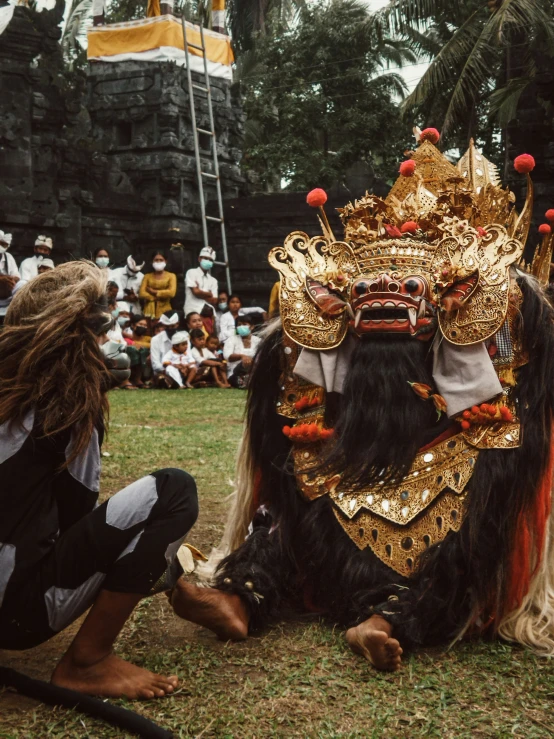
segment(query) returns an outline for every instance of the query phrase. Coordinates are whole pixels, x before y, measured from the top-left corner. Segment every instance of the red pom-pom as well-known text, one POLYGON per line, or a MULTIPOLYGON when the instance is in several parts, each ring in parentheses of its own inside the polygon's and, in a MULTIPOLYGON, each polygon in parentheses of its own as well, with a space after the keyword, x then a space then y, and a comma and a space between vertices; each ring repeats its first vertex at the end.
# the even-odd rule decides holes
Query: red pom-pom
POLYGON ((401 232, 396 226, 389 224, 384 223, 386 224, 383 224, 386 231, 389 237, 394 238, 400 237, 401 236, 401 232))
POLYGON ((420 142, 429 141, 433 144, 435 144, 439 141, 440 137, 440 132, 435 128, 426 128, 421 132, 420 137, 420 142))
POLYGON ((539 225, 538 230, 541 235, 546 235, 550 234, 552 230, 550 225, 545 223, 539 225))
POLYGON ((404 161, 400 164, 399 171, 402 176, 409 177, 413 176, 416 167, 416 163, 414 159, 409 159, 404 161))
POLYGON ((462 419, 461 424, 462 429, 467 430, 469 429, 471 425, 469 421, 467 420, 463 420, 462 419))
POLYGON ((545 215, 546 219, 552 222, 554 222, 554 209, 550 209, 546 211, 545 215))
POLYGON ((408 221, 403 224, 402 225, 400 229, 402 234, 403 233, 412 233, 416 232, 419 228, 419 226, 416 222, 412 221, 408 221))
POLYGON ((484 227, 478 226, 476 230, 477 230, 479 237, 483 237, 487 235, 487 231, 483 228, 484 227))
POLYGON ((289 437, 291 433, 291 429, 290 426, 284 426, 282 430, 283 434, 288 437, 289 437))
POLYGON ((471 409, 472 414, 476 415, 477 414, 481 411, 480 410, 478 406, 474 405, 471 409))
POLYGON ((323 189, 319 188, 315 188, 309 192, 306 198, 306 201, 310 206, 315 208, 323 206, 326 202, 328 198, 326 193, 323 189))
POLYGON ((467 410, 467 409, 463 411, 462 415, 464 419, 468 420, 471 418, 471 414, 469 410, 467 410))
POLYGON ((517 172, 521 174, 525 174, 531 172, 535 167, 535 161, 534 157, 530 155, 525 153, 518 156, 514 159, 514 167, 517 172))

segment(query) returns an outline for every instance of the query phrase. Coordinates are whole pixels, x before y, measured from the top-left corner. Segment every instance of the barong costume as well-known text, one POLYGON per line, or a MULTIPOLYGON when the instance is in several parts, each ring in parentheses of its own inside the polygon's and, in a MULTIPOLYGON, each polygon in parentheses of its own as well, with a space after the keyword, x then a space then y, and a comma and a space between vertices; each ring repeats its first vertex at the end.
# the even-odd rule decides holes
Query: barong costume
POLYGON ((513 193, 501 187, 495 167, 471 145, 456 168, 423 133, 405 176, 400 176, 385 200, 369 194, 340 210, 345 240, 337 241, 320 207, 321 237, 294 231, 268 258, 280 276, 280 318, 267 330, 251 376, 246 428, 239 460, 236 498, 220 548, 212 553, 216 587, 240 595, 248 607, 251 630, 279 617, 286 602, 320 613, 347 628, 378 614, 385 618, 404 647, 450 642, 466 633, 486 633, 526 644, 543 654, 554 654, 554 550, 551 532, 552 420, 554 409, 554 313, 544 294, 553 238, 547 235, 530 266, 521 262, 532 213, 532 183, 527 173, 528 193, 522 212, 516 213, 513 193))

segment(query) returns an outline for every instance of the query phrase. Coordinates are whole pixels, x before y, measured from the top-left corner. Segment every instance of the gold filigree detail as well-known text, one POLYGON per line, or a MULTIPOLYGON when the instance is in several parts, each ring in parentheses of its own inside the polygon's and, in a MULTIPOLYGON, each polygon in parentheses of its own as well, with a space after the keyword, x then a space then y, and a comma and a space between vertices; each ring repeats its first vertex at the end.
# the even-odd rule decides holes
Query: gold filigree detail
POLYGON ((306 288, 307 278, 326 284, 330 275, 343 274, 345 278, 344 287, 348 285, 349 276, 357 272, 357 265, 349 246, 341 242, 330 243, 321 237, 311 238, 301 232, 292 232, 285 241, 284 246, 272 249, 269 255, 270 264, 280 272, 280 310, 284 332, 294 341, 302 346, 314 349, 330 349, 340 345, 346 333, 348 324, 348 315, 343 312, 336 316, 323 314, 311 298, 306 288))
POLYGON ((424 141, 414 152, 410 152, 410 157, 416 161, 416 171, 420 177, 399 177, 390 191, 385 201, 388 205, 396 200, 401 202, 409 195, 415 193, 419 185, 418 178, 422 181, 424 188, 438 198, 444 182, 450 178, 458 178, 458 172, 455 166, 449 162, 435 146, 428 141, 424 141))
POLYGON ((489 425, 476 425, 463 432, 463 434, 467 442, 477 449, 511 449, 519 447, 521 442, 521 435, 520 422, 516 420, 513 422, 505 422, 489 425))
POLYGON ((474 449, 469 446, 462 434, 453 437, 417 454, 408 474, 400 481, 393 484, 378 484, 359 490, 353 490, 341 485, 339 475, 334 481, 329 493, 334 504, 349 518, 353 518, 361 509, 368 510, 393 523, 400 525, 408 524, 423 511, 447 488, 458 494, 462 493, 471 478, 478 454, 474 449))
POLYGON ((459 239, 448 237, 438 245, 433 267, 435 273, 439 275, 443 268, 457 269, 460 265, 464 268, 459 273, 468 275, 472 273, 478 273, 478 283, 469 300, 460 308, 451 312, 441 311, 439 315, 439 325, 444 336, 451 342, 458 345, 467 345, 484 341, 498 331, 505 321, 508 310, 510 283, 509 267, 519 259, 523 250, 523 245, 510 237, 503 226, 491 225, 486 228, 487 235, 480 239, 473 228, 459 239))
POLYGON ((460 495, 445 491, 432 503, 420 517, 407 526, 400 526, 390 522, 369 511, 362 510, 352 519, 348 518, 337 508, 333 506, 333 511, 342 528, 359 549, 370 548, 379 559, 399 574, 408 577, 412 574, 418 556, 431 545, 443 541, 450 531, 459 531, 464 518, 466 491, 460 495))

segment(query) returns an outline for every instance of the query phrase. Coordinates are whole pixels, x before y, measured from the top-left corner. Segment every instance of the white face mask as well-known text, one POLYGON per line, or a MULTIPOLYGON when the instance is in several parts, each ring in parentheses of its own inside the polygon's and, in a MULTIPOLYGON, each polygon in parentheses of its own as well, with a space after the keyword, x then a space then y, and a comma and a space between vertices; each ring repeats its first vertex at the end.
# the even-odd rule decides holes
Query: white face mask
POLYGON ((8 249, 9 247, 0 244, 0 254, 4 254, 8 249))
POLYGON ((164 270, 166 266, 166 262, 154 262, 153 265, 153 269, 156 271, 160 272, 164 270))

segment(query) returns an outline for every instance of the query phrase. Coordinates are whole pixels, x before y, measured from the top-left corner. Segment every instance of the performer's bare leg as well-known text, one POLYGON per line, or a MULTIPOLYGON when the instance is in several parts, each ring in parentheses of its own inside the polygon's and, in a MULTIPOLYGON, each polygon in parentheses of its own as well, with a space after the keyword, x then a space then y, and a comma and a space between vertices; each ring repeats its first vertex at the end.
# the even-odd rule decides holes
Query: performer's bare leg
POLYGON ((182 618, 207 628, 214 632, 222 640, 245 640, 248 634, 248 614, 244 604, 238 595, 226 593, 218 589, 201 587, 188 583, 184 578, 180 578, 172 591, 168 595, 171 604, 176 614, 182 618))
POLYGON ((115 656, 112 651, 113 645, 124 624, 137 604, 143 596, 137 594, 119 593, 102 590, 69 648, 53 672, 51 682, 57 685, 89 694, 115 698, 126 697, 132 699, 148 699, 172 693, 179 683, 176 676, 164 677, 138 667, 115 656))
POLYGON ((349 629, 346 634, 346 638, 350 647, 354 652, 363 656, 367 659, 378 669, 388 671, 395 671, 399 669, 403 651, 398 640, 391 638, 392 632, 392 627, 382 616, 374 615, 357 626, 349 629))

